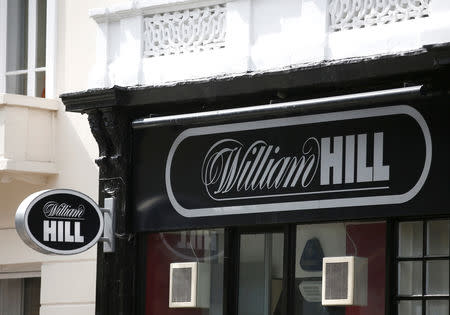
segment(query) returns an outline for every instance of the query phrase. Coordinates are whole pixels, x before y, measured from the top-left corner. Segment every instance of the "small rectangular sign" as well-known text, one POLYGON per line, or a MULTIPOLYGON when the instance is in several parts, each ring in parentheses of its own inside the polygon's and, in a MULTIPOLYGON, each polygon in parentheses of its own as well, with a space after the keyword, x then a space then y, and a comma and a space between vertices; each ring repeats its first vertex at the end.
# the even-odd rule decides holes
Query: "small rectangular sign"
MULTIPOLYGON (((133 185, 137 230, 161 230, 247 224, 270 224, 315 217, 318 211, 337 212, 343 209, 361 209, 360 216, 377 216, 373 209, 379 209, 379 215, 397 204, 396 214, 401 209, 413 209, 414 201, 430 180, 431 171, 436 159, 433 152, 448 157, 448 145, 441 146, 437 152, 434 146, 442 144, 440 140, 448 129, 437 115, 449 114, 445 108, 396 105, 297 116, 209 125, 175 126, 160 126, 134 130, 133 145, 133 185)), ((444 178, 438 185, 448 187, 448 181, 444 178)), ((358 217, 353 210, 347 210, 354 218, 358 217)), ((435 198, 433 207, 442 208, 442 204, 436 205, 435 198)))

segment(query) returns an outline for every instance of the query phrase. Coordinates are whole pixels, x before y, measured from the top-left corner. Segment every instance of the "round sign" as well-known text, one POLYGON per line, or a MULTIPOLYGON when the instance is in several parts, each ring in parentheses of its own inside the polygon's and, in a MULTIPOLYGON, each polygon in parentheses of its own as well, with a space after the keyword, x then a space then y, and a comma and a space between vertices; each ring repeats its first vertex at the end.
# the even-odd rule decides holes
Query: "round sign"
POLYGON ((103 217, 99 207, 91 198, 77 191, 66 189, 56 189, 36 192, 27 197, 18 207, 15 218, 16 228, 22 240, 38 252, 66 255, 81 253, 96 244, 103 232, 103 217))

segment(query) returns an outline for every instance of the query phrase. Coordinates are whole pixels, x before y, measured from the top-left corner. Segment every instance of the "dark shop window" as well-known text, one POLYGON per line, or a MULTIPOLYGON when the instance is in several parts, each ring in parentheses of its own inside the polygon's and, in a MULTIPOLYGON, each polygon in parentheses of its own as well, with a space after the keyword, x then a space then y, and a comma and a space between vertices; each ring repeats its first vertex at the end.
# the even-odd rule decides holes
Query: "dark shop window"
MULTIPOLYGON (((223 315, 227 314, 248 315, 375 315, 385 314, 386 289, 386 222, 342 222, 321 224, 299 225, 293 224, 267 228, 240 228, 225 230, 220 229, 159 233, 146 235, 146 273, 144 306, 146 315, 223 315), (345 305, 322 305, 323 258, 342 259, 355 256, 365 262, 364 271, 359 270, 351 272, 354 281, 362 281, 365 300, 362 304, 352 303, 345 305)), ((442 254, 441 245, 426 247, 434 254, 442 254)), ((442 284, 433 282, 429 289, 442 292, 442 284)), ((435 303, 444 301, 444 298, 425 307, 443 307, 435 303)), ((436 234, 430 233, 430 239, 440 237, 440 232, 436 234)), ((435 264, 444 261, 440 259, 427 261, 435 264)), ((414 284, 415 277, 403 276, 414 284)), ((341 293, 331 287, 331 294, 341 293)), ((430 225, 437 227, 437 221, 430 225)), ((347 296, 356 296, 346 292, 347 296)))
POLYGON ((220 229, 208 230, 184 231, 149 234, 147 238, 146 253, 146 276, 145 315, 223 315, 223 299, 224 249, 224 230, 220 229))
POLYGON ((398 315, 449 315, 449 256, 450 220, 423 220, 417 221, 399 222, 397 227, 398 243, 398 249, 396 262, 397 268, 397 289, 395 301, 398 315))

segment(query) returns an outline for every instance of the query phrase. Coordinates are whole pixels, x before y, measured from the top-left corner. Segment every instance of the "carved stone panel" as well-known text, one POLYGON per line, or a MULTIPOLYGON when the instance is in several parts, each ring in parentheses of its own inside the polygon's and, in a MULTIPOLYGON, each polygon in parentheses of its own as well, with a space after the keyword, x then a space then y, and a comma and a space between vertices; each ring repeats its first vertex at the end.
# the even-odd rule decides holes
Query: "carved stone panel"
POLYGON ((397 22, 425 17, 429 16, 429 4, 431 0, 329 0, 330 31, 338 31, 351 29, 355 29, 397 22))
POLYGON ((144 18, 144 55, 148 57, 171 55, 223 48, 225 45, 225 32, 226 3, 212 6, 155 14, 144 18))

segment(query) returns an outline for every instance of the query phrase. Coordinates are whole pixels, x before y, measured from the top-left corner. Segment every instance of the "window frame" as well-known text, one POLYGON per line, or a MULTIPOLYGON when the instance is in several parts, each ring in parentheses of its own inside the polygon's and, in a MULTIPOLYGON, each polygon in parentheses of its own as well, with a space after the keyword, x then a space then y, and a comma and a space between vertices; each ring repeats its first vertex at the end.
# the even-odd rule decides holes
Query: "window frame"
POLYGON ((291 279, 289 275, 295 272, 295 262, 288 258, 295 254, 295 232, 296 224, 276 224, 278 225, 260 226, 248 226, 226 229, 225 233, 232 233, 231 241, 227 246, 227 234, 225 234, 225 257, 231 257, 227 261, 228 265, 225 265, 224 272, 224 279, 228 279, 227 286, 224 287, 224 305, 223 314, 239 314, 239 292, 240 252, 241 236, 249 234, 282 233, 284 238, 283 243, 283 290, 279 299, 284 299, 286 303, 282 307, 285 314, 293 314, 293 304, 287 302, 293 295, 293 291, 295 279, 291 279), (232 312, 228 313, 229 309, 232 312))
POLYGON ((407 218, 395 221, 395 226, 393 250, 393 261, 391 268, 393 276, 392 287, 392 314, 398 314, 398 304, 402 301, 421 301, 421 315, 427 315, 427 301, 436 300, 446 300, 450 303, 450 292, 447 294, 427 294, 427 262, 434 261, 450 261, 450 251, 448 255, 427 255, 428 243, 428 223, 433 221, 446 220, 450 220, 448 216, 443 217, 438 216, 426 218, 422 217, 416 218, 407 218), (400 223, 417 222, 422 223, 422 251, 421 256, 407 257, 401 257, 399 252, 400 232, 400 223), (398 293, 399 289, 399 262, 422 262, 422 275, 421 284, 422 286, 420 295, 402 295, 398 293))
POLYGON ((35 97, 36 89, 35 85, 37 72, 45 72, 45 98, 56 98, 55 83, 55 74, 57 34, 57 0, 47 0, 46 19, 46 62, 45 67, 36 67, 37 27, 37 21, 36 17, 37 9, 37 0, 28 0, 28 47, 27 54, 28 58, 27 69, 14 71, 6 71, 7 37, 7 4, 8 0, 0 0, 0 93, 6 93, 6 75, 27 74, 27 96, 35 97))
MULTIPOLYGON (((389 218, 383 217, 360 220, 351 220, 285 223, 272 225, 234 226, 224 228, 224 251, 223 314, 237 314, 239 295, 238 288, 239 280, 240 236, 247 234, 270 233, 278 232, 284 234, 283 273, 286 304, 283 309, 288 314, 294 314, 294 306, 295 274, 296 233, 298 225, 304 225, 343 222, 386 222, 385 267, 385 315, 398 315, 398 302, 404 300, 422 300, 422 315, 426 315, 426 302, 430 300, 450 300, 450 292, 446 295, 432 294, 417 296, 398 296, 398 261, 422 261, 422 293, 426 292, 426 261, 450 260, 450 255, 426 255, 427 245, 427 227, 429 221, 450 220, 448 215, 434 215, 427 217, 419 217, 389 218), (422 257, 399 257, 398 251, 399 243, 399 224, 403 222, 413 222, 418 221, 424 225, 422 243, 422 257)), ((138 256, 137 273, 144 275, 147 271, 145 267, 147 242, 148 233, 138 233, 138 256)), ((144 276, 141 281, 137 281, 136 291, 145 294, 138 294, 137 300, 137 314, 145 314, 145 303, 146 281, 144 276)))

